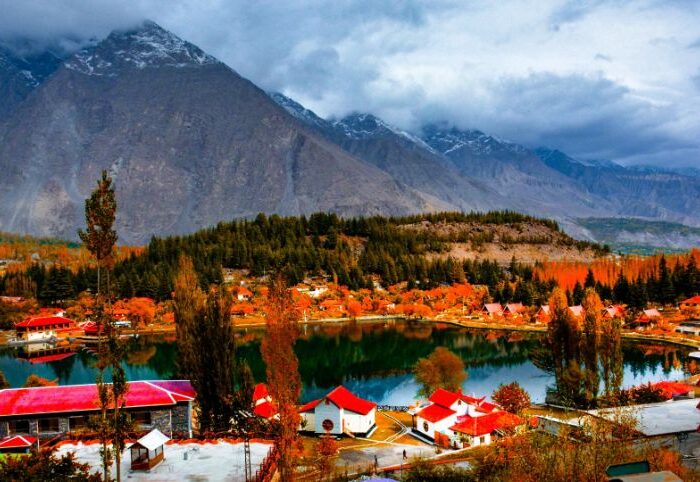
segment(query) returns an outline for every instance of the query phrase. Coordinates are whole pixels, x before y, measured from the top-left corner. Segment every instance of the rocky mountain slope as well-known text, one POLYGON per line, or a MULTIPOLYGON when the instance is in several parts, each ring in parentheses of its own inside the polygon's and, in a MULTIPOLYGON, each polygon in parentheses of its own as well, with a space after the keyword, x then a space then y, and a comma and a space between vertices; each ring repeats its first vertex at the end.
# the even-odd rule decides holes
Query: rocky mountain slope
POLYGON ((21 55, 10 49, 0 49, 0 230, 73 239, 83 219, 83 204, 102 168, 110 171, 115 178, 119 203, 118 231, 123 242, 140 243, 154 234, 182 234, 220 221, 259 213, 299 214, 329 210, 343 215, 416 213, 422 211, 511 209, 541 216, 555 217, 568 232, 591 238, 592 234, 577 219, 629 216, 666 220, 700 226, 700 178, 689 173, 622 167, 610 162, 582 162, 557 151, 528 149, 475 130, 460 130, 444 124, 425 125, 416 133, 405 132, 368 113, 355 113, 341 119, 323 119, 282 94, 267 94, 207 53, 149 21, 131 30, 114 33, 67 58, 50 52, 21 55))
POLYGON ((214 58, 149 21, 136 30, 113 33, 103 41, 70 57, 0 124, 0 170, 5 173, 0 184, 0 226, 2 230, 72 238, 82 221, 83 202, 102 169, 109 169, 116 181, 119 206, 118 229, 124 242, 143 242, 155 233, 183 233, 224 220, 264 212, 292 214, 331 210, 343 214, 403 213, 450 208, 448 204, 402 184, 383 171, 343 150, 293 118, 257 87, 214 58))

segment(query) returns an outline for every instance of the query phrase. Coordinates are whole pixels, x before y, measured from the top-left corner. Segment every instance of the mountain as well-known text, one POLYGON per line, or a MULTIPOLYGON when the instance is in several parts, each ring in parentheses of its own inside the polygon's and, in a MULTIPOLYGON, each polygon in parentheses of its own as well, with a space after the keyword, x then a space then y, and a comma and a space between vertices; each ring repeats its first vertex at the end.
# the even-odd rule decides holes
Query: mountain
POLYGON ((509 200, 509 208, 519 210, 538 215, 544 215, 557 218, 566 226, 572 213, 585 213, 578 216, 597 216, 611 209, 608 204, 580 187, 577 183, 549 167, 536 155, 525 147, 487 135, 477 130, 460 130, 446 125, 430 124, 422 127, 422 138, 428 145, 451 161, 463 175, 468 175, 485 183, 509 200))
POLYGON ((110 171, 116 182, 119 207, 117 223, 121 242, 142 243, 154 234, 185 233, 223 220, 265 212, 287 214, 333 211, 345 215, 386 213, 399 214, 452 207, 393 179, 389 174, 345 151, 287 113, 256 86, 213 57, 153 23, 147 22, 134 29, 113 33, 104 40, 69 57, 0 124, 0 168, 4 174, 0 186, 0 230, 72 238, 83 221, 83 202, 103 169, 110 171))
POLYGON ((661 168, 628 168, 612 163, 599 163, 581 162, 557 150, 540 148, 535 151, 541 160, 551 168, 570 178, 593 195, 603 199, 615 207, 610 212, 619 217, 633 217, 676 222, 700 227, 700 178, 661 168))
POLYGON ((353 155, 370 163, 387 173, 400 182, 440 200, 454 209, 467 211, 476 210, 487 210, 507 207, 508 201, 487 185, 469 177, 461 175, 452 164, 418 137, 399 129, 368 113, 354 113, 339 120, 330 121, 321 118, 311 111, 289 98, 279 93, 270 93, 271 98, 291 114, 323 135, 329 140, 353 155))
POLYGON ((60 55, 51 50, 43 50, 36 52, 30 52, 23 55, 17 52, 19 46, 13 46, 0 44, 0 100, 0 121, 8 116, 29 94, 33 90, 58 68, 62 59, 60 55))
POLYGON ((593 233, 579 222, 583 218, 635 217, 700 226, 700 178, 683 172, 652 168, 627 168, 608 161, 582 161, 550 149, 533 150, 475 130, 461 130, 444 123, 427 124, 413 133, 402 130, 369 113, 356 112, 340 119, 324 119, 283 94, 266 93, 211 55, 149 21, 132 29, 116 32, 69 56, 48 51, 19 55, 20 49, 0 48, 0 93, 3 99, 0 115, 0 230, 75 239, 77 228, 83 224, 83 203, 104 168, 115 178, 119 207, 117 225, 121 242, 142 243, 154 235, 181 234, 237 217, 251 217, 261 212, 291 215, 330 210, 342 215, 402 214, 440 210, 483 211, 493 209, 509 209, 557 219, 569 233, 593 239, 593 233))

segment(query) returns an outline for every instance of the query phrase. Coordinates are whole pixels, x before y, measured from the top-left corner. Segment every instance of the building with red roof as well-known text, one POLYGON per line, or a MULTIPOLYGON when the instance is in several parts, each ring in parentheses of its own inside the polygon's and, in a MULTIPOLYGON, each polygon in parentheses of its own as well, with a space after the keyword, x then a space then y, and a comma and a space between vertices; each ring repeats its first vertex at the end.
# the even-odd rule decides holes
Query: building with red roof
POLYGON ((451 446, 458 448, 487 444, 491 443, 491 436, 494 432, 503 431, 517 425, 524 423, 520 418, 503 411, 496 404, 486 401, 486 397, 478 398, 442 389, 438 389, 431 395, 426 403, 413 410, 413 432, 424 438, 432 441, 449 440, 451 446))
POLYGON ((483 306, 482 313, 490 318, 503 316, 504 312, 503 311, 503 307, 498 303, 488 303, 483 306))
POLYGON ((509 303, 504 306, 503 312, 505 316, 513 317, 520 316, 527 308, 520 302, 516 303, 509 303))
POLYGON ((60 316, 46 316, 44 317, 36 317, 28 318, 15 324, 15 330, 18 338, 27 341, 35 341, 44 340, 49 338, 56 337, 59 332, 72 330, 76 328, 76 324, 73 320, 60 316))
POLYGON ((23 436, 18 435, 14 436, 9 436, 0 440, 0 453, 28 453, 33 445, 37 443, 37 438, 29 436, 23 436))
MULTIPOLYGON (((8 389, 0 390, 0 437, 19 435, 27 435, 45 438, 73 432, 87 431, 88 417, 97 413, 100 408, 97 388, 95 384, 8 389)), ((156 428, 166 433, 181 432, 191 434, 192 404, 195 398, 195 392, 188 380, 162 380, 160 381, 136 381, 128 383, 128 388, 124 401, 124 408, 140 430, 149 430, 156 428)))
POLYGON ((312 401, 302 406, 299 410, 302 419, 301 430, 321 434, 328 433, 338 435, 345 433, 360 436, 367 436, 376 429, 376 403, 358 397, 343 386, 338 386, 321 399, 312 401))

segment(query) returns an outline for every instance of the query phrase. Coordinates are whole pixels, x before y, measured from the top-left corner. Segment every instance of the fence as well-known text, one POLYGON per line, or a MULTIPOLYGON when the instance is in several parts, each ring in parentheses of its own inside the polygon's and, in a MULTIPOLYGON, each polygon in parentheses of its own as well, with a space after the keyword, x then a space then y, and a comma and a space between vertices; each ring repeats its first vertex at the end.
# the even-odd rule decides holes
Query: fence
POLYGON ((406 412, 409 410, 409 406, 404 406, 382 405, 378 405, 377 408, 378 411, 391 411, 402 412, 406 412))

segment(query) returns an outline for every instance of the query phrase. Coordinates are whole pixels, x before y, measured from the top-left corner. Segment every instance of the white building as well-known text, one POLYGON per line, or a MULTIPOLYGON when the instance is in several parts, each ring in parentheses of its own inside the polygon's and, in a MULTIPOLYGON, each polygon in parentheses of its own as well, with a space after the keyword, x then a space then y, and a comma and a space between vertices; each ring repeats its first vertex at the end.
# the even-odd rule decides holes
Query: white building
POLYGON ((413 414, 413 431, 422 437, 443 445, 449 445, 456 448, 491 444, 493 433, 522 425, 523 421, 517 416, 504 411, 494 404, 486 401, 484 397, 478 399, 459 393, 455 393, 442 389, 438 389, 432 394, 427 403, 418 408, 413 414))
POLYGON ((300 413, 302 420, 300 430, 322 434, 327 433, 338 435, 345 433, 360 436, 368 436, 375 428, 376 404, 358 397, 342 386, 338 386, 324 397, 308 403, 300 408, 300 413))

